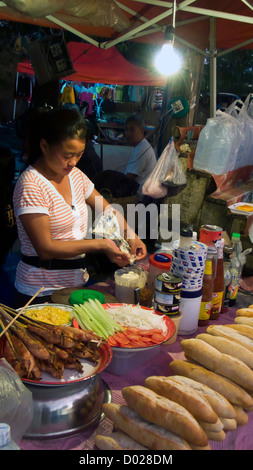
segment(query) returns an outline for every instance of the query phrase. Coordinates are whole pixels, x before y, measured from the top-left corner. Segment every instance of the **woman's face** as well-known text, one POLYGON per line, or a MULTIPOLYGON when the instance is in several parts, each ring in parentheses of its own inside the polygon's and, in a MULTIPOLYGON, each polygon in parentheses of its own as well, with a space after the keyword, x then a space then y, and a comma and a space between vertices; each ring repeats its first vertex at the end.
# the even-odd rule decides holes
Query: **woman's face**
POLYGON ((68 138, 58 144, 49 145, 43 138, 41 141, 41 147, 43 154, 43 159, 47 169, 56 174, 62 177, 68 175, 71 171, 77 164, 81 157, 85 149, 86 141, 76 138, 72 139, 68 138))

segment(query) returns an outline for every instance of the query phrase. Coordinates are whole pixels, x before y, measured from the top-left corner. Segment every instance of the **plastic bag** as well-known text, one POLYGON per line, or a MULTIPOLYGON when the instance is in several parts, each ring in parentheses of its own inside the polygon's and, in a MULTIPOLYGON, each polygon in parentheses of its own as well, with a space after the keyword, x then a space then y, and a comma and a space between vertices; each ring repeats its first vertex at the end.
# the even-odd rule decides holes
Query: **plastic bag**
POLYGON ((244 136, 243 125, 234 112, 231 109, 231 113, 221 112, 217 112, 216 118, 209 118, 205 126, 200 133, 195 153, 193 167, 197 169, 206 171, 216 175, 219 175, 240 167, 241 163, 238 159, 238 151, 244 136))
POLYGON ((178 156, 179 152, 176 151, 173 138, 171 138, 170 141, 163 151, 155 167, 147 179, 144 183, 142 189, 142 193, 155 199, 164 198, 168 193, 168 185, 186 185, 186 177, 181 166, 178 156))
POLYGON ((103 214, 94 221, 93 234, 98 237, 113 240, 118 247, 121 251, 127 253, 130 257, 129 261, 131 265, 135 260, 135 256, 130 255, 130 247, 128 243, 122 236, 120 233, 120 228, 118 220, 115 211, 110 208, 105 210, 103 214))
POLYGON ((21 440, 32 421, 33 417, 33 404, 32 393, 25 386, 18 375, 7 361, 3 357, 0 360, 0 421, 9 424, 11 429, 11 437, 13 441, 17 443, 21 440))

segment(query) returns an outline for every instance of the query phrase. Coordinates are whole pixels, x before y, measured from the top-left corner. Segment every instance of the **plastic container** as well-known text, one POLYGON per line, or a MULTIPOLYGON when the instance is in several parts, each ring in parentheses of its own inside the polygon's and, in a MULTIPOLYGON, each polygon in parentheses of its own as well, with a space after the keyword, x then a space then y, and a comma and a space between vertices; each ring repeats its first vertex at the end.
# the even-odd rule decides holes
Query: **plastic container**
POLYGON ((114 273, 115 285, 115 296, 119 302, 123 303, 136 304, 135 289, 142 289, 145 287, 147 280, 147 273, 140 267, 135 267, 131 267, 121 268, 114 273))
POLYGON ((197 330, 198 326, 199 314, 202 296, 202 288, 195 291, 188 291, 182 290, 181 293, 180 311, 183 313, 182 318, 179 325, 178 334, 183 335, 191 335, 197 330))
POLYGON ((147 287, 150 289, 155 290, 156 283, 156 279, 158 275, 169 271, 171 266, 171 264, 172 256, 166 253, 154 253, 156 254, 152 254, 149 258, 149 267, 148 280, 147 287))
POLYGON ((20 448, 16 443, 12 441, 11 436, 11 432, 10 427, 8 424, 4 423, 0 423, 0 450, 20 450, 20 448))
POLYGON ((77 304, 82 304, 90 299, 96 300, 94 299, 96 299, 103 304, 104 302, 105 304, 105 298, 104 294, 94 290, 85 289, 83 290, 79 290, 72 292, 69 299, 69 303, 72 305, 77 304))

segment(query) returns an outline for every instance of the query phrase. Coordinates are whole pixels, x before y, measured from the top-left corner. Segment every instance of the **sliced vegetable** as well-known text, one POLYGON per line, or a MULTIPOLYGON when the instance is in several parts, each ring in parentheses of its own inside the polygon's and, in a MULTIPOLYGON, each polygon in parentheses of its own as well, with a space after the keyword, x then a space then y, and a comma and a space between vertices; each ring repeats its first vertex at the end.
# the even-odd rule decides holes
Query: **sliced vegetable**
POLYGON ((111 317, 104 308, 102 304, 96 299, 90 299, 79 305, 74 304, 73 308, 73 314, 75 319, 78 323, 81 328, 88 330, 92 330, 96 334, 106 340, 110 336, 119 331, 124 331, 124 328, 111 317))
POLYGON ((164 341, 166 336, 162 330, 156 329, 143 330, 138 328, 126 327, 123 332, 118 332, 109 337, 108 340, 109 345, 113 347, 137 348, 146 347, 150 347, 160 343, 164 341))

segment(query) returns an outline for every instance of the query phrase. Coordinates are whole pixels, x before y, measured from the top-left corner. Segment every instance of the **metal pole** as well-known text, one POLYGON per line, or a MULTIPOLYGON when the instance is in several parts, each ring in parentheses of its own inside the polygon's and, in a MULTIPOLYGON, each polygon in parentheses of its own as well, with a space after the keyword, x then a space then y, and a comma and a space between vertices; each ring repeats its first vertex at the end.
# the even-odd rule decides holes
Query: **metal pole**
POLYGON ((216 19, 214 18, 210 18, 210 117, 215 117, 216 113, 217 101, 217 74, 216 41, 216 19))

